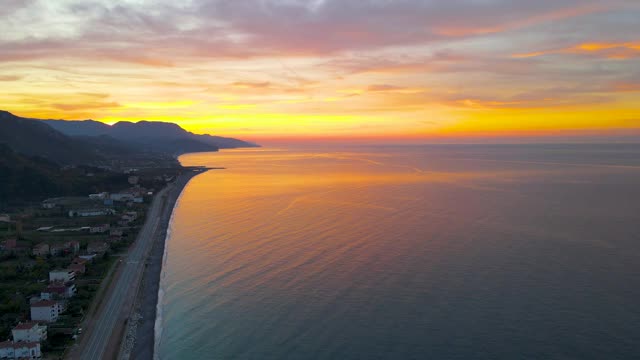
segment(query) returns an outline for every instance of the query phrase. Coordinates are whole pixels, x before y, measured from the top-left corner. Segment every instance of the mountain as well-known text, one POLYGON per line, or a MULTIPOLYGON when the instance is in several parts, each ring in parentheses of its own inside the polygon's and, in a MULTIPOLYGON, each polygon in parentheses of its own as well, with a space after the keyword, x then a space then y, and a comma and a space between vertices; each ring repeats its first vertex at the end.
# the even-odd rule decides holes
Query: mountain
POLYGON ((169 148, 176 147, 183 150, 183 152, 216 151, 203 146, 204 145, 222 149, 252 147, 258 147, 258 145, 237 139, 208 135, 200 135, 188 132, 175 123, 147 121, 132 122, 124 121, 109 125, 92 120, 77 121, 55 120, 42 120, 55 129, 69 136, 95 136, 106 135, 118 140, 130 143, 134 142, 145 145, 148 149, 152 149, 165 151, 158 142, 161 141, 170 143, 169 148))
POLYGON ((44 123, 36 120, 18 117, 6 111, 0 111, 0 143, 4 143, 15 151, 28 156, 40 156, 59 163, 87 163, 102 159, 96 149, 79 140, 70 137, 56 130, 44 123))

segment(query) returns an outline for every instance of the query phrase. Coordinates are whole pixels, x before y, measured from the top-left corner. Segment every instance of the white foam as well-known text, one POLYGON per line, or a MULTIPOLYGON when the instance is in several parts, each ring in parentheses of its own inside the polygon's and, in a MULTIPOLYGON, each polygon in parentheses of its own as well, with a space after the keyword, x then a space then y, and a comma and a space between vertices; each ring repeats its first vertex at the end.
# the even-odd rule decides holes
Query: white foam
POLYGON ((178 197, 174 205, 167 229, 164 245, 161 270, 159 282, 158 299, 157 297, 156 314, 154 328, 154 343, 153 360, 160 360, 159 350, 162 337, 163 327, 163 316, 162 318, 163 310, 163 302, 165 291, 163 287, 164 285, 164 280, 166 273, 166 265, 168 249, 168 242, 171 237, 172 229, 174 221, 175 211, 179 204, 183 196, 184 190, 188 184, 187 182, 178 197))

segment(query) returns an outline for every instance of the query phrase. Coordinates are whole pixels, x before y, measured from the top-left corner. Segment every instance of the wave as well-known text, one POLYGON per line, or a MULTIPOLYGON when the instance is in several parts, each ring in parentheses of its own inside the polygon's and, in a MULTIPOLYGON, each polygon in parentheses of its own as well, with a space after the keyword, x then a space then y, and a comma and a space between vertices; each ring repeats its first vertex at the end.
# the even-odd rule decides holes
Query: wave
POLYGON ((166 265, 168 249, 168 242, 171 237, 175 214, 175 211, 179 204, 184 193, 184 188, 175 203, 172 212, 167 229, 167 231, 164 243, 164 248, 162 260, 162 264, 159 282, 159 286, 156 309, 156 314, 154 328, 154 343, 153 360, 160 360, 159 351, 163 328, 163 307, 162 309, 165 291, 164 287, 164 279, 166 275, 166 265))

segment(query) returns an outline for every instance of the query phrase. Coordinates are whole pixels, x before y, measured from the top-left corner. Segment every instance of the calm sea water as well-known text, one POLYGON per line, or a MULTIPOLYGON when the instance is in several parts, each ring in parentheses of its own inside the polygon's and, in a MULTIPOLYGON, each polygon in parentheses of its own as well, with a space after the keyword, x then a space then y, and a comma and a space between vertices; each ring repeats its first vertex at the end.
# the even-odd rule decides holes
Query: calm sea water
POLYGON ((158 356, 167 359, 640 359, 640 145, 505 145, 475 146, 371 147, 240 150, 182 156, 182 164, 227 167, 197 176, 185 190, 175 210, 167 246, 163 278, 158 356))

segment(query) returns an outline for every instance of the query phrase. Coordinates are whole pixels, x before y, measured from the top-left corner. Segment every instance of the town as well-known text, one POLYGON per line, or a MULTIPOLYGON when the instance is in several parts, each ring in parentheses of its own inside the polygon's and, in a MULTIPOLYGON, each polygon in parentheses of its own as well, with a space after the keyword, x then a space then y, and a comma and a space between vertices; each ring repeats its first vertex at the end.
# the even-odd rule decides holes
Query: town
POLYGON ((48 198, 40 202, 11 208, 9 212, 0 216, 0 359, 19 359, 62 358, 75 339, 82 333, 83 324, 99 304, 104 292, 124 253, 134 241, 144 221, 151 200, 155 192, 174 180, 178 172, 178 168, 141 170, 128 170, 121 191, 113 192, 101 191, 80 196, 72 196, 48 198))

